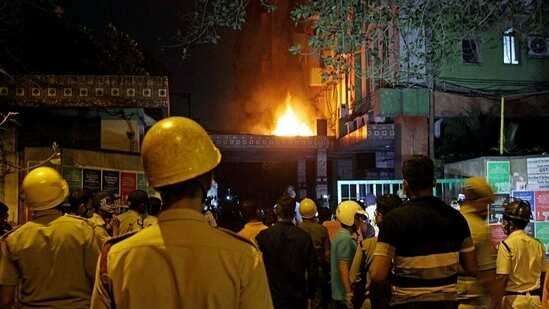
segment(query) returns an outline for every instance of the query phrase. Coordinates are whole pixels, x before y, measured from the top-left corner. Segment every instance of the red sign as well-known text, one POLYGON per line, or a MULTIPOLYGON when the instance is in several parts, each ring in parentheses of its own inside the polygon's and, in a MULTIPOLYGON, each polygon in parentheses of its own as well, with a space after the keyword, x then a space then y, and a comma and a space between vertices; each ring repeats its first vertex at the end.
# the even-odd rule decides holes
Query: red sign
POLYGON ((120 185, 121 189, 120 196, 123 201, 126 201, 127 199, 128 194, 137 189, 137 177, 136 173, 126 172, 121 172, 120 175, 120 185))
POLYGON ((493 243, 494 247, 497 247, 501 241, 505 240, 506 236, 502 228, 502 225, 500 224, 490 224, 491 233, 492 239, 492 245, 493 243))
POLYGON ((535 192, 535 206, 536 212, 535 210, 536 221, 549 221, 549 191, 539 191, 535 192))

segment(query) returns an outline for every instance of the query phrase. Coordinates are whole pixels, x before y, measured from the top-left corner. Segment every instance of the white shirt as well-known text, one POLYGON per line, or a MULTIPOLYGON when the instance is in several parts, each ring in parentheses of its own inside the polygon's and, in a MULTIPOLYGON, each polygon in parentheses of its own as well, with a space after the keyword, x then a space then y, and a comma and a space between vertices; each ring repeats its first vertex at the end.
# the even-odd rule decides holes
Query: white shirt
POLYGON ((502 242, 498 247, 497 264, 496 273, 509 276, 505 290, 516 292, 526 292, 540 287, 540 278, 541 272, 547 268, 545 256, 545 248, 539 241, 525 233, 524 230, 516 230, 511 233, 504 241, 510 249, 510 253, 502 242))

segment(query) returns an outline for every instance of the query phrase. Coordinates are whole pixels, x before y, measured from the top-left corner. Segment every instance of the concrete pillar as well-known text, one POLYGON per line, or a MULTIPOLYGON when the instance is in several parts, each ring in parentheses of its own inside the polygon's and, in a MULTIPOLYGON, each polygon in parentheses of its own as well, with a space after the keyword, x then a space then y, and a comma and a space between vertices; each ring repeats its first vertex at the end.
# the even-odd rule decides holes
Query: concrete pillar
POLYGON ((315 194, 316 198, 319 199, 323 197, 323 195, 328 195, 327 169, 327 149, 317 149, 316 171, 315 194))
POLYGON ((428 155, 429 144, 428 123, 427 117, 423 116, 399 116, 394 119, 396 132, 395 145, 395 175, 398 179, 403 176, 401 170, 402 162, 412 155, 428 155))
POLYGON ((297 175, 298 187, 296 191, 297 197, 295 197, 299 200, 307 196, 306 171, 306 160, 304 159, 299 159, 297 163, 297 175))

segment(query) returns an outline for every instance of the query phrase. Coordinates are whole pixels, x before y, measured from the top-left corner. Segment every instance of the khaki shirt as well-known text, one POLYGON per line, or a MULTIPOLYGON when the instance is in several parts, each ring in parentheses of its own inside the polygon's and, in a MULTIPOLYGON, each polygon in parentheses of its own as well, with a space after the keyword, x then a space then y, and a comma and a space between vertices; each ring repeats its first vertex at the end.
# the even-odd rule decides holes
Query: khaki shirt
POLYGON ((141 230, 143 228, 143 224, 142 219, 140 215, 137 211, 131 209, 117 216, 120 223, 119 230, 118 234, 120 235, 141 230))
POLYGON ((138 233, 113 245, 107 255, 101 258, 104 274, 98 268, 96 285, 93 292, 91 309, 107 308, 127 309, 173 308, 244 309, 273 308, 262 258, 257 248, 235 235, 210 227, 200 212, 187 209, 167 209, 158 216, 158 224, 145 229, 138 233))
MULTIPOLYGON (((461 206, 460 210, 467 222, 469 227, 475 248, 478 267, 478 272, 491 271, 495 274, 497 252, 491 241, 491 230, 485 219, 475 214, 476 210, 472 205, 466 203, 461 206)), ((481 297, 487 297, 488 292, 484 288, 474 277, 458 276, 458 299, 469 299, 481 297)))
POLYGON ((157 217, 151 215, 147 215, 143 220, 143 227, 145 228, 158 223, 158 221, 157 217))
POLYGON ((96 265, 100 251, 101 241, 95 233, 94 226, 85 219, 69 215, 62 216, 57 210, 50 209, 35 213, 32 221, 26 223, 2 239, 1 245, 0 272, 0 285, 6 285, 11 286, 20 284, 20 303, 22 308, 40 307, 47 308, 88 308, 90 304, 90 297, 92 290, 96 265))
POLYGON ((237 234, 247 239, 256 243, 255 237, 263 230, 269 228, 260 221, 257 222, 250 222, 246 223, 242 230, 240 230, 237 234))
POLYGON ((509 275, 505 291, 522 292, 530 291, 534 289, 540 288, 540 280, 541 272, 544 272, 547 268, 545 257, 545 248, 539 241, 525 233, 524 230, 515 230, 504 240, 511 252, 506 249, 503 243, 499 245, 498 250, 496 274, 509 275))

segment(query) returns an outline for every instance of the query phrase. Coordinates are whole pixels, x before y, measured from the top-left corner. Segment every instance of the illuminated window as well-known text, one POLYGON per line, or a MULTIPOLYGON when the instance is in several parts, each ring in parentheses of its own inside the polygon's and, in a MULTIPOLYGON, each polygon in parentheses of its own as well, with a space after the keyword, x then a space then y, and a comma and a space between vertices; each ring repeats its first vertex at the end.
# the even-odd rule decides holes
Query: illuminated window
POLYGON ((516 41, 514 30, 511 28, 504 32, 503 39, 503 58, 505 64, 519 64, 518 49, 518 45, 516 41))

